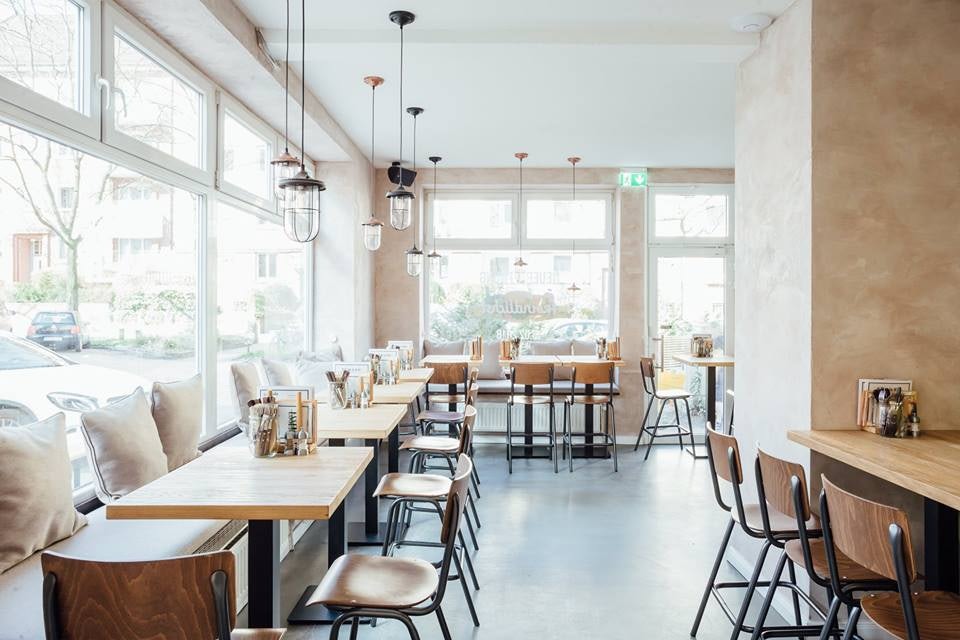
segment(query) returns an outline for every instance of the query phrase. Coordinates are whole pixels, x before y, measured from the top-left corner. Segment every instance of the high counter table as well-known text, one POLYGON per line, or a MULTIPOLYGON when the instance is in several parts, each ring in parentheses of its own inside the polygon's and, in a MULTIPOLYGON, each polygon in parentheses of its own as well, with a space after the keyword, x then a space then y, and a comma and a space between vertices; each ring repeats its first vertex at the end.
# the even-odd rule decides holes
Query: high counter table
POLYGON ((924 498, 924 544, 926 588, 960 592, 960 524, 957 519, 960 508, 960 430, 925 430, 919 438, 885 438, 863 430, 841 430, 788 431, 788 439, 825 456, 904 488, 924 498))

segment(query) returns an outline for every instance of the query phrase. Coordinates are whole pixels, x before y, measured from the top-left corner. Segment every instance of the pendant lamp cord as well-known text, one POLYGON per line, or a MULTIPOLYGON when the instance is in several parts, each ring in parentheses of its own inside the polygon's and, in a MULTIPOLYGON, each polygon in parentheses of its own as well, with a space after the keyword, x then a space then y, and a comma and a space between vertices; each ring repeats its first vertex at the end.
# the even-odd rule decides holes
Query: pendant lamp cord
POLYGON ((286 29, 285 33, 286 37, 285 46, 285 118, 284 134, 285 153, 289 153, 289 60, 290 38, 290 0, 286 0, 286 29))
POLYGON ((375 166, 375 100, 376 84, 372 84, 371 116, 371 155, 370 159, 371 163, 371 189, 374 187, 376 171, 375 166))
POLYGON ((520 228, 518 233, 520 260, 522 263, 522 256, 523 228, 523 213, 524 209, 523 196, 523 160, 522 156, 519 160, 519 207, 519 224, 520 228))
POLYGON ((402 24, 400 27, 400 60, 399 83, 399 107, 400 119, 399 138, 400 146, 399 150, 398 179, 397 185, 401 188, 403 188, 402 168, 403 164, 402 156, 403 152, 403 75, 404 49, 404 28, 402 24))
POLYGON ((302 63, 301 105, 301 170, 305 172, 305 88, 306 66, 305 21, 305 0, 302 0, 302 5, 301 9, 302 17, 301 33, 302 51, 303 58, 302 63))
POLYGON ((434 188, 432 204, 431 226, 431 230, 433 253, 436 253, 436 222, 435 218, 437 197, 437 167, 438 163, 435 159, 433 162, 434 166, 434 188))
MULTIPOLYGON (((413 170, 416 171, 416 140, 417 118, 415 114, 413 117, 414 124, 413 125, 413 170)), ((414 238, 413 246, 415 250, 417 247, 417 239, 416 216, 416 212, 411 205, 411 210, 412 222, 411 227, 414 238)), ((401 175, 401 185, 402 183, 402 173, 401 175)))

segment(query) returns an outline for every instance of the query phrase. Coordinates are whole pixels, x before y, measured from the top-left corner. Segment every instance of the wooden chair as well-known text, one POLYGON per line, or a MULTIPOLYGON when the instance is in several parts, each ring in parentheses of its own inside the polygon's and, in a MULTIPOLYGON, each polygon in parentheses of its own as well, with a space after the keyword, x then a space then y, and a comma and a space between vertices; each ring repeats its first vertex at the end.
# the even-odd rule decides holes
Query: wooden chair
POLYGON ((465 404, 464 411, 435 410, 428 410, 418 413, 416 420, 419 426, 419 432, 427 435, 435 430, 435 425, 446 425, 448 430, 454 429, 463 421, 465 413, 466 407, 475 407, 477 402, 479 390, 479 385, 472 378, 468 380, 468 385, 465 404))
POLYGON ((427 386, 425 407, 429 410, 432 404, 447 404, 449 411, 456 411, 456 405, 466 402, 466 395, 471 382, 475 382, 480 372, 477 368, 471 368, 465 363, 441 363, 431 365, 434 372, 427 386), (441 391, 435 391, 430 388, 436 385, 446 385, 448 389, 441 391))
POLYGON ((554 384, 554 364, 513 362, 511 366, 511 391, 507 398, 507 416, 506 420, 508 472, 512 474, 513 448, 518 447, 529 449, 540 446, 547 446, 550 450, 555 472, 558 472, 558 460, 555 415, 554 384), (546 406, 549 411, 549 431, 545 433, 541 432, 523 432, 514 436, 512 425, 513 408, 518 404, 531 409, 535 406, 546 406), (533 385, 549 385, 548 394, 532 394, 533 385), (534 439, 547 439, 548 445, 534 443, 534 439), (524 393, 517 393, 517 384, 526 388, 524 393), (523 442, 515 445, 514 438, 523 438, 523 442))
POLYGON ((43 606, 46 640, 103 640, 109 638, 162 638, 166 640, 193 640, 199 638, 222 640, 274 640, 282 637, 285 629, 236 629, 235 558, 229 550, 151 561, 104 562, 69 557, 52 552, 43 552, 41 558, 43 575, 43 606))
POLYGON ((897 508, 870 501, 843 490, 822 476, 823 488, 821 507, 831 576, 839 576, 843 572, 838 552, 896 584, 897 593, 865 595, 851 611, 843 640, 852 639, 861 612, 880 628, 900 640, 955 640, 960 634, 960 595, 943 591, 912 592, 911 587, 918 577, 913 552, 909 522, 905 512, 897 508))
MULTIPOLYGON (((452 640, 446 620, 441 608, 447 582, 451 579, 451 568, 458 563, 456 545, 465 507, 472 464, 468 457, 461 456, 442 511, 442 524, 439 542, 443 550, 439 570, 430 563, 420 559, 348 554, 340 557, 333 563, 308 601, 307 605, 322 604, 340 612, 330 628, 330 639, 338 639, 341 627, 348 621, 352 623, 351 636, 355 638, 361 618, 396 619, 405 625, 411 640, 419 640, 420 636, 412 620, 416 616, 436 614, 445 640, 452 640)), ((394 504, 391 509, 399 508, 394 504)))
POLYGON ((683 436, 689 436, 692 453, 696 458, 696 449, 693 434, 689 405, 690 392, 682 390, 659 390, 656 383, 656 373, 653 358, 640 358, 642 380, 644 391, 650 398, 641 424, 641 429, 634 448, 636 452, 645 433, 650 436, 645 454, 644 461, 648 458, 653 444, 656 438, 678 436, 679 445, 683 448, 683 436), (672 403, 676 420, 674 424, 661 424, 663 410, 667 403, 672 403), (654 426, 648 426, 647 422, 655 401, 660 401, 660 406, 654 426), (687 428, 682 427, 680 423, 680 415, 678 407, 678 401, 682 401, 685 405, 687 421, 687 428), (674 430, 667 433, 658 433, 663 428, 674 430))
POLYGON ((612 448, 614 471, 618 472, 618 462, 616 444, 616 428, 613 402, 614 362, 603 362, 605 363, 577 364, 572 368, 570 394, 564 397, 563 420, 563 435, 564 455, 568 456, 569 472, 573 471, 573 446, 612 448), (592 411, 596 407, 600 408, 603 431, 599 433, 573 432, 571 411, 574 405, 583 405, 586 411, 592 411), (607 385, 608 394, 576 395, 576 387, 577 383, 587 385, 607 385), (583 438, 583 443, 574 444, 574 438, 583 438), (601 440, 601 444, 595 444, 597 439, 601 440))

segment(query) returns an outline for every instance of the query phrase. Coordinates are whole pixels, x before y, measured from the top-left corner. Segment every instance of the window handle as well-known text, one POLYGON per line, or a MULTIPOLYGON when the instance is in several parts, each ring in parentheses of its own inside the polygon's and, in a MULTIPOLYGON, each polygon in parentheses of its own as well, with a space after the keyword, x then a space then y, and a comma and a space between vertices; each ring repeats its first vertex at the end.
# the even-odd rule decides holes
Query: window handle
POLYGON ((112 93, 109 81, 102 77, 97 77, 96 82, 99 90, 103 93, 105 93, 105 103, 103 108, 110 111, 112 93))
POLYGON ((123 90, 118 88, 113 88, 112 93, 119 97, 119 98, 122 103, 122 114, 125 118, 127 115, 127 105, 126 98, 125 94, 123 90))

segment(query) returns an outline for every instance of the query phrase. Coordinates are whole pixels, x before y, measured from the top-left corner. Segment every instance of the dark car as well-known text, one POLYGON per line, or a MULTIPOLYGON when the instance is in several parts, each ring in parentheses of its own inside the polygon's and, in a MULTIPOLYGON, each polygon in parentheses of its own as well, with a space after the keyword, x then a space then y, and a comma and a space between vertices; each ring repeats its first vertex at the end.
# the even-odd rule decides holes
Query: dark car
POLYGON ((83 335, 79 314, 74 311, 41 311, 35 315, 27 332, 27 337, 32 341, 52 349, 73 349, 80 352, 83 347, 89 346, 89 338, 83 335))

